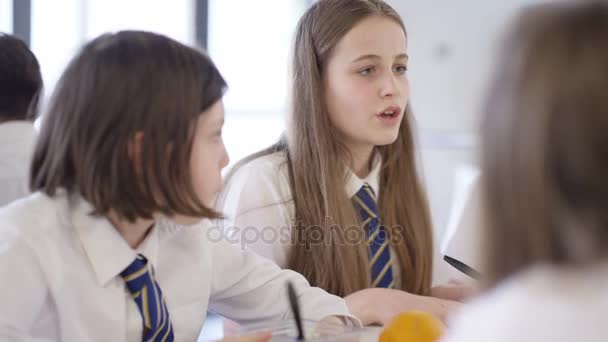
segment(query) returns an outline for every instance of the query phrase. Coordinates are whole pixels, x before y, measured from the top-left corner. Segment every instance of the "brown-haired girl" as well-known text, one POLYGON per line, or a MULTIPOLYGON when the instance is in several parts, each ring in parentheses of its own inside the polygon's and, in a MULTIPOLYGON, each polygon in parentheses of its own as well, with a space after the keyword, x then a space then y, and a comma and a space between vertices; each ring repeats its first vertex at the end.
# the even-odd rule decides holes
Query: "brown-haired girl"
POLYGON ((226 84, 210 59, 200 52, 161 35, 135 31, 103 35, 87 44, 69 64, 58 85, 43 123, 31 170, 32 195, 0 210, 0 340, 23 341, 196 341, 208 309, 240 322, 252 322, 290 317, 285 282, 294 282, 301 300, 303 317, 316 320, 329 316, 350 316, 344 300, 309 285, 303 277, 294 272, 280 270, 275 264, 252 253, 244 253, 223 241, 211 241, 206 219, 200 225, 190 226, 204 219, 221 217, 210 206, 221 185, 221 169, 229 162, 221 135, 224 118, 222 99, 226 84))

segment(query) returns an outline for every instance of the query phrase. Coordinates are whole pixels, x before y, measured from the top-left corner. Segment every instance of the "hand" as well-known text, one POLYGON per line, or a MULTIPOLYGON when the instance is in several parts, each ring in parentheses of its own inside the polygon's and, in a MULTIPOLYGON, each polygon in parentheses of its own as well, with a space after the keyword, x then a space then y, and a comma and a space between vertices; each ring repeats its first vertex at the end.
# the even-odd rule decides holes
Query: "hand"
POLYGON ((223 330, 224 336, 234 335, 233 334, 239 331, 240 325, 235 321, 225 318, 223 318, 223 330))
POLYGON ((431 296, 436 298, 455 301, 459 302, 463 302, 472 297, 476 291, 474 286, 466 284, 462 282, 454 281, 450 281, 449 283, 437 286, 431 288, 431 296))
POLYGON ((340 334, 344 332, 346 328, 347 324, 346 318, 341 316, 327 316, 318 322, 315 327, 315 335, 330 335, 332 336, 340 334))
POLYGON ((221 342, 266 342, 270 340, 272 336, 271 332, 265 332, 263 333, 259 333, 254 335, 240 336, 232 336, 226 337, 221 340, 218 341, 221 342))
POLYGON ((445 323, 448 315, 460 307, 460 303, 453 301, 430 297, 411 294, 407 292, 399 290, 380 288, 370 288, 358 291, 346 297, 345 300, 352 314, 358 317, 364 325, 371 325, 376 324, 385 325, 391 322, 395 316, 402 312, 413 311, 421 311, 431 314, 445 323))

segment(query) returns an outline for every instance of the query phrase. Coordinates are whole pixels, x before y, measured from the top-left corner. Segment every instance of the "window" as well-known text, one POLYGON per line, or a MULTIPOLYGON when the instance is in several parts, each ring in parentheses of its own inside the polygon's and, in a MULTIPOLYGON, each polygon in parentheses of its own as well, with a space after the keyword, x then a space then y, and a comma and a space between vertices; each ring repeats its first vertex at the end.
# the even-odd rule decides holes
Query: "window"
POLYGON ((289 90, 288 75, 289 56, 291 49, 292 39, 297 22, 311 1, 303 0, 231 0, 209 0, 208 51, 227 81, 229 88, 224 100, 226 112, 226 126, 224 132, 224 138, 232 163, 275 142, 283 131, 289 90))
POLYGON ((129 29, 150 31, 163 34, 191 46, 194 42, 194 4, 192 0, 167 1, 163 0, 87 0, 84 8, 85 40, 89 40, 103 33, 129 29))
MULTIPOLYGON (((195 45, 196 17, 202 5, 206 11, 208 26, 202 28, 201 32, 207 32, 208 51, 229 84, 229 89, 224 99, 226 114, 225 142, 233 162, 276 141, 284 129, 284 118, 287 106, 288 90, 288 64, 293 34, 297 21, 310 4, 311 0, 233 0, 229 1, 217 0, 132 0, 127 2, 118 0, 31 0, 31 47, 40 62, 45 84, 47 99, 69 61, 84 43, 102 33, 127 29, 147 30, 163 34, 190 45, 195 45), (270 16, 274 20, 261 20, 270 16)), ((12 0, 0 0, 0 5, 7 6, 12 5, 12 0)), ((204 20, 200 19, 198 24, 204 26, 204 20)))
POLYGON ((56 0, 52 1, 42 0, 32 0, 31 7, 31 48, 39 61, 45 85, 45 98, 48 98, 65 67, 83 42, 83 29, 84 21, 81 14, 84 4, 81 0, 56 0))
POLYGON ((13 0, 0 0, 0 32, 12 34, 13 30, 13 0))
POLYGON ((32 19, 31 23, 32 41, 32 49, 39 60, 45 84, 47 98, 70 60, 85 42, 103 33, 129 29, 145 30, 164 34, 189 45, 194 43, 194 19, 193 0, 166 1, 162 0, 132 0, 128 1, 110 0, 32 0, 32 19))

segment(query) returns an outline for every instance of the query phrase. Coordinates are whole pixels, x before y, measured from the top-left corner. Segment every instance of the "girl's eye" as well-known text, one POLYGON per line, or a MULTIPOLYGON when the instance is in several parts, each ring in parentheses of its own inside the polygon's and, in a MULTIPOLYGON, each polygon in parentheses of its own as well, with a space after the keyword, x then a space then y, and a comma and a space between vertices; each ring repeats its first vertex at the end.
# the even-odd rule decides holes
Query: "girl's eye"
POLYGON ((396 65, 394 68, 395 72, 399 74, 403 74, 406 73, 408 69, 406 65, 396 65))
POLYGON ((357 72, 361 75, 364 76, 370 75, 374 70, 374 67, 367 67, 357 72))

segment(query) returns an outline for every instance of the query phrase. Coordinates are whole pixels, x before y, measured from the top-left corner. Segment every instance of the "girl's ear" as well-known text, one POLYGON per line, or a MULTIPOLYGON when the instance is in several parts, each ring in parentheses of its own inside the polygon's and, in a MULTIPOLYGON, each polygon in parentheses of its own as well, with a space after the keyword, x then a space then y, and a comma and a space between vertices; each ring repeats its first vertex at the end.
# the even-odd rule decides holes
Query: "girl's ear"
POLYGON ((141 153, 142 155, 143 132, 136 132, 132 139, 130 139, 128 147, 128 153, 129 157, 135 168, 135 171, 138 176, 140 176, 142 171, 142 158, 141 153))

